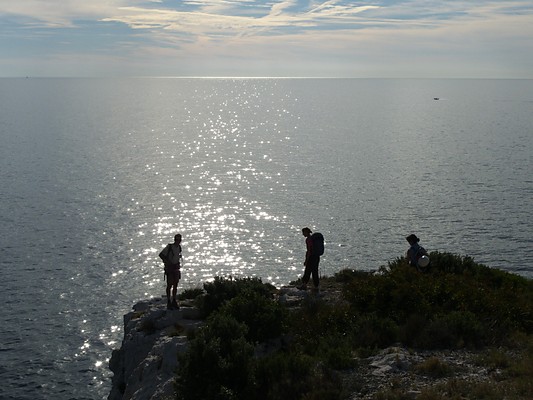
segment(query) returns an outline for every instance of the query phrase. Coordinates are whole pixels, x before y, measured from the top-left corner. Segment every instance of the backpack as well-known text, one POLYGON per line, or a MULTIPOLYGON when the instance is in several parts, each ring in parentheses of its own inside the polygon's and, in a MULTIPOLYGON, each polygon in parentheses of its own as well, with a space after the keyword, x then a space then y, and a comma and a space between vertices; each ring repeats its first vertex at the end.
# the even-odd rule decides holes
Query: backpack
MULTIPOLYGON (((172 245, 171 243, 166 246, 166 248, 159 254, 160 258, 164 261, 165 267, 168 265, 171 265, 171 261, 174 256, 174 250, 172 245), (168 251, 164 254, 167 247, 168 251)), ((181 252, 181 246, 179 246, 180 254, 181 252)))
POLYGON ((316 256, 322 256, 324 253, 324 238, 322 234, 318 232, 316 232, 311 235, 312 243, 312 254, 316 256))
POLYGON ((418 268, 424 268, 428 266, 429 262, 429 257, 427 257, 427 253, 425 249, 421 246, 418 246, 415 253, 413 257, 415 262, 415 266, 418 268), (420 259, 425 255, 428 261, 423 265, 425 263, 420 261, 420 259))

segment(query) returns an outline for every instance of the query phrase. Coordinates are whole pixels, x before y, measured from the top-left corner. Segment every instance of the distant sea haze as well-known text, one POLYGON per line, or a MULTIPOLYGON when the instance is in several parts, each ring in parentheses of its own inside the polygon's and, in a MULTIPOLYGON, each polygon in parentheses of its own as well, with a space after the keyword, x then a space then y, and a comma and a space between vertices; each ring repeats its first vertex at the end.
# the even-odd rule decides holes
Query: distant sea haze
POLYGON ((255 276, 280 287, 303 274, 304 240, 300 229, 306 226, 325 235, 327 245, 320 272, 329 276, 344 268, 374 270, 403 255, 408 247, 405 236, 414 232, 428 251, 437 250, 472 256, 477 262, 532 278, 533 274, 533 184, 531 158, 533 151, 533 80, 208 79, 0 79, 0 214, 2 279, 0 287, 5 303, 0 330, 0 399, 104 399, 111 388, 107 360, 122 338, 122 317, 137 300, 164 294, 163 269, 157 254, 178 232, 183 234, 183 277, 179 289, 198 286, 216 276, 255 276))

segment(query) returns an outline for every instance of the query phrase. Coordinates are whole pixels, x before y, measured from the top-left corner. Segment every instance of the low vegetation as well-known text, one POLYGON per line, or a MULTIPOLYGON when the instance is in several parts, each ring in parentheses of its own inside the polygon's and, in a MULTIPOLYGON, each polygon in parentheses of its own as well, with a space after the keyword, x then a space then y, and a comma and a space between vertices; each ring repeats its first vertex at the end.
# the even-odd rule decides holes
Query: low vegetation
MULTIPOLYGON (((471 258, 435 252, 430 255, 432 262, 428 271, 421 273, 406 265, 404 259, 398 259, 376 272, 345 270, 323 281, 323 286, 339 293, 334 299, 310 295, 295 307, 288 307, 275 300, 276 289, 256 279, 218 279, 204 285, 204 289, 191 292, 206 320, 205 326, 189 336, 189 349, 182 357, 177 375, 177 398, 181 400, 211 399, 218 400, 256 399, 260 400, 295 399, 349 399, 351 393, 343 378, 348 371, 356 375, 359 360, 391 345, 399 345, 416 350, 447 349, 472 349, 479 353, 480 368, 493 368, 499 370, 498 381, 478 383, 460 380, 460 373, 439 359, 431 359, 413 368, 413 373, 431 377, 447 377, 447 384, 424 389, 417 397, 422 400, 445 399, 527 399, 533 391, 533 281, 475 263, 471 258)), ((376 394, 374 399, 401 399, 409 397, 399 387, 376 394)))

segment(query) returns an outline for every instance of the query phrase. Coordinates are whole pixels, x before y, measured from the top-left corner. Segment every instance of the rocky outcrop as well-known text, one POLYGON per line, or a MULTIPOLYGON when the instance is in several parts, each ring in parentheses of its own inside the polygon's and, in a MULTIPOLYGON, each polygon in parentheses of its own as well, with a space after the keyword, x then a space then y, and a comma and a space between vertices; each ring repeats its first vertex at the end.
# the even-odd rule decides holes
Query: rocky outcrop
MULTIPOLYGON (((187 349, 187 333, 203 324, 197 309, 191 305, 183 304, 180 310, 166 310, 166 299, 156 298, 138 303, 133 307, 133 311, 124 316, 124 337, 121 348, 113 352, 110 362, 110 368, 114 374, 109 400, 160 400, 175 398, 174 382, 176 369, 178 365, 178 355, 187 349)), ((352 388, 351 400, 370 400, 378 392, 394 387, 403 388, 408 397, 415 399, 423 389, 451 379, 462 379, 472 382, 483 382, 494 378, 499 373, 479 366, 476 360, 479 354, 465 350, 444 351, 426 351, 418 352, 398 346, 385 349, 370 357, 358 359, 357 367, 352 370, 343 372, 346 387, 352 388), (433 374, 430 368, 433 364, 442 368, 450 369, 449 373, 433 374), (428 363, 425 370, 420 368, 428 363)), ((276 300, 290 308, 299 307, 303 299, 325 302, 339 302, 340 292, 332 288, 323 294, 301 291, 293 287, 284 287, 278 293, 276 300)), ((256 354, 260 356, 283 348, 283 337, 280 340, 262 344, 256 348, 256 354)))
POLYGON ((166 299, 155 298, 150 300, 141 302, 133 306, 133 311, 124 316, 124 337, 121 348, 113 351, 109 366, 114 375, 109 400, 122 400, 133 399, 140 400, 174 398, 174 385, 175 371, 178 364, 178 354, 184 351, 187 345, 187 334, 190 330, 195 329, 202 324, 197 308, 185 305, 178 310, 166 310, 166 299))
POLYGON ((478 360, 480 354, 466 350, 416 351, 410 350, 403 347, 392 346, 381 351, 376 355, 359 360, 357 368, 344 376, 347 386, 357 388, 353 390, 350 400, 369 400, 374 399, 377 393, 388 390, 392 388, 401 389, 405 394, 404 398, 416 399, 424 389, 453 380, 462 380, 470 382, 486 382, 496 377, 501 371, 488 369, 479 365, 478 360))
MULTIPOLYGON (((201 326, 203 322, 200 318, 198 309, 188 303, 181 303, 180 310, 166 310, 166 298, 154 298, 134 304, 133 310, 124 316, 124 338, 120 349, 113 351, 110 361, 109 366, 114 375, 112 381, 112 387, 108 400, 130 400, 170 399, 175 397, 174 384, 175 374, 178 363, 178 355, 186 350, 187 344, 187 333, 201 326)), ((308 294, 295 288, 286 288, 280 292, 279 301, 290 307, 297 306, 308 294)))

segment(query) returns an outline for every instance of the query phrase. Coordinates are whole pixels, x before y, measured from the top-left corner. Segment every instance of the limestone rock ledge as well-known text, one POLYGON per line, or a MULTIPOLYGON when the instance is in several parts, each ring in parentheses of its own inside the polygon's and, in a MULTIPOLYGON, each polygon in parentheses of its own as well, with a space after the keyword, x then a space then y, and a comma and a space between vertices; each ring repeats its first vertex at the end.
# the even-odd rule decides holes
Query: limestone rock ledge
MULTIPOLYGON (((169 400, 175 398, 174 378, 178 362, 178 355, 187 349, 187 333, 198 328, 204 323, 197 308, 183 304, 180 310, 166 310, 166 298, 155 298, 133 305, 133 311, 124 316, 124 337, 121 348, 113 351, 110 363, 110 369, 114 374, 109 400, 169 400)), ((452 379, 448 374, 438 378, 414 372, 415 366, 431 359, 437 359, 459 372, 453 378, 476 382, 490 381, 501 372, 480 367, 476 361, 477 353, 466 350, 414 351, 398 346, 393 346, 383 350, 374 356, 358 360, 358 368, 344 372, 344 377, 347 387, 356 388, 350 398, 354 400, 370 400, 379 392, 393 386, 404 388, 409 398, 416 398, 424 388, 452 379)), ((292 287, 287 287, 280 290, 277 300, 289 307, 298 307, 304 298, 315 298, 325 302, 338 300, 340 293, 330 290, 325 293, 311 295, 292 287)), ((273 350, 266 344, 258 346, 256 354, 266 354, 279 348, 279 343, 274 343, 273 350)))
POLYGON ((124 338, 120 349, 113 351, 109 365, 111 370, 114 374, 109 400, 138 400, 174 398, 174 383, 175 373, 178 363, 177 354, 185 351, 187 344, 187 333, 197 328, 203 323, 196 308, 184 305, 178 310, 166 310, 166 298, 154 298, 134 304, 133 310, 124 316, 124 338))

